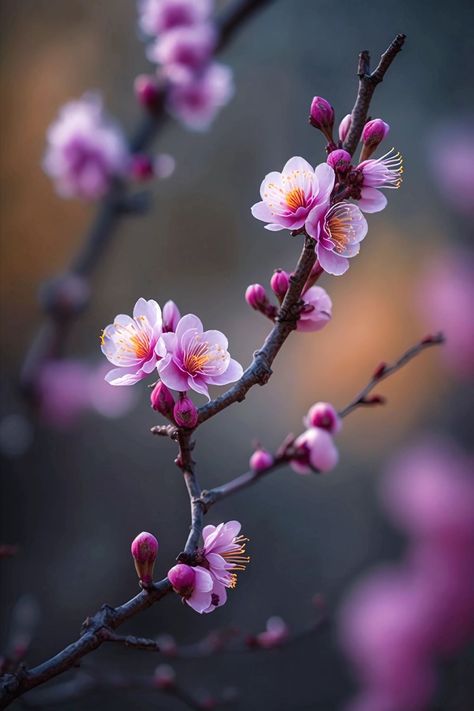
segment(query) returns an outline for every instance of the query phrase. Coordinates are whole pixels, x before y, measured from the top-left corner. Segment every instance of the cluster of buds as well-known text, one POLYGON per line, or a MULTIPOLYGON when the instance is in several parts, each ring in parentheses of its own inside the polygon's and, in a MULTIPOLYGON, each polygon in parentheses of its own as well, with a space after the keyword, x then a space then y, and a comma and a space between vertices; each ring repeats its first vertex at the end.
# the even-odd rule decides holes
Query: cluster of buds
MULTIPOLYGON (((313 285, 320 272, 313 279, 309 279, 302 293, 302 303, 299 317, 295 328, 300 331, 319 331, 330 321, 332 313, 332 303, 330 297, 324 289, 313 285)), ((290 285, 291 274, 281 269, 276 269, 270 281, 270 287, 278 302, 278 307, 271 302, 264 287, 260 284, 253 284, 248 287, 245 293, 245 298, 249 306, 274 321, 278 315, 280 307, 284 300, 290 285)))
POLYGON ((341 430, 342 422, 336 410, 331 404, 324 402, 318 402, 312 406, 303 420, 307 429, 295 439, 292 445, 293 454, 290 463, 291 467, 299 474, 307 474, 311 472, 326 473, 334 469, 338 461, 338 452, 332 437, 341 430))
POLYGON ((135 90, 138 101, 149 111, 156 112, 165 100, 167 109, 188 127, 195 130, 203 130, 207 128, 221 107, 228 103, 233 93, 232 72, 228 67, 212 61, 219 37, 211 17, 212 2, 207 0, 142 0, 139 4, 139 24, 144 34, 153 39, 147 53, 149 59, 158 65, 156 75, 140 75, 135 82, 135 90))

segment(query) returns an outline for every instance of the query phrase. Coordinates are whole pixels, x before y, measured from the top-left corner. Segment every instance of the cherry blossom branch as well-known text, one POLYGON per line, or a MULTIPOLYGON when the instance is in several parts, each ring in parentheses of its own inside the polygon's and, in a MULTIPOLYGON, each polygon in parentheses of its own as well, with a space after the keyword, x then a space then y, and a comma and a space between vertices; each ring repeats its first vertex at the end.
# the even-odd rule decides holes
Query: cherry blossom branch
MULTIPOLYGON (((361 406, 372 406, 386 403, 385 399, 378 395, 367 397, 378 383, 394 374, 426 349, 444 343, 443 333, 438 334, 427 336, 406 351, 392 364, 381 363, 376 370, 368 383, 348 405, 338 412, 341 418, 346 416, 361 406)), ((266 468, 260 471, 250 470, 224 484, 202 492, 200 498, 206 511, 214 504, 219 501, 252 486, 264 477, 289 462, 295 458, 295 452, 293 447, 294 439, 293 435, 288 435, 273 457, 272 463, 266 468)))
MULTIPOLYGON (((63 275, 48 282, 42 289, 42 305, 47 317, 36 333, 24 359, 20 376, 20 384, 25 395, 34 401, 36 377, 45 360, 59 356, 72 325, 85 308, 88 302, 90 289, 89 278, 112 239, 121 219, 127 214, 140 213, 147 209, 148 201, 144 193, 128 195, 126 182, 117 180, 109 192, 100 203, 91 225, 84 238, 83 245, 63 275)), ((216 23, 219 36, 216 53, 225 48, 245 21, 272 0, 236 0, 216 23)), ((165 124, 168 117, 165 111, 166 93, 164 88, 159 103, 152 112, 143 117, 129 140, 131 153, 143 151, 154 141, 159 131, 165 124)))
POLYGON ((353 155, 356 149, 366 122, 370 103, 374 92, 377 85, 382 82, 385 74, 398 53, 400 52, 404 44, 406 38, 406 34, 397 34, 387 49, 381 56, 379 63, 373 72, 370 71, 370 52, 364 49, 359 55, 358 68, 357 72, 359 79, 359 86, 356 101, 351 113, 351 123, 349 131, 342 147, 353 155))

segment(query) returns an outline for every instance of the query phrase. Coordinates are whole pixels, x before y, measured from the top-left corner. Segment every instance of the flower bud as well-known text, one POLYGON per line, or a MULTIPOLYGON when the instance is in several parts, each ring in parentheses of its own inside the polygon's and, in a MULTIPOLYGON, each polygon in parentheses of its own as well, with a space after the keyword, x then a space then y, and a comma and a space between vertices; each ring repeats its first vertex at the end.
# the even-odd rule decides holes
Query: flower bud
POLYGON ((336 465, 338 461, 338 452, 335 446, 331 435, 324 429, 317 427, 311 427, 299 436, 295 441, 295 447, 297 455, 290 463, 293 469, 300 474, 306 474, 312 471, 327 472, 333 469, 336 465))
POLYGON ((150 397, 151 405, 153 409, 169 419, 173 420, 173 414, 175 403, 173 396, 165 384, 161 381, 159 381, 152 391, 150 397))
POLYGON ((311 104, 310 115, 310 124, 321 131, 330 142, 334 139, 332 135, 335 115, 334 110, 330 103, 322 97, 315 96, 311 104))
POLYGON ((162 329, 164 333, 169 332, 174 332, 178 323, 181 318, 181 314, 176 304, 172 300, 168 300, 165 304, 163 308, 162 316, 163 324, 162 329))
POLYGON ((176 681, 176 675, 174 670, 171 666, 166 664, 163 664, 156 667, 153 677, 153 685, 157 688, 161 690, 169 690, 174 688, 176 681))
POLYGON ((136 98, 141 105, 148 110, 152 111, 156 109, 160 102, 162 95, 160 88, 154 76, 142 74, 142 75, 137 76, 134 82, 134 87, 136 98))
POLYGON ((157 556, 159 544, 156 538, 151 534, 147 532, 142 532, 134 539, 131 545, 131 551, 134 561, 137 574, 141 582, 145 588, 152 584, 153 576, 153 569, 157 556))
POLYGON ((177 403, 174 405, 173 416, 176 423, 179 427, 192 428, 196 426, 198 419, 198 414, 197 409, 192 400, 186 395, 181 394, 177 403))
POLYGON ((329 154, 327 159, 327 163, 337 172, 343 174, 347 172, 350 167, 351 163, 351 156, 348 152, 343 149, 336 149, 329 154))
POLYGON ((389 124, 385 123, 382 119, 375 119, 366 123, 363 130, 361 139, 363 143, 363 147, 360 160, 361 162, 369 158, 389 132, 389 124))
POLYGON ((273 464, 274 460, 271 454, 266 450, 262 448, 257 448, 250 458, 249 464, 252 471, 259 473, 264 471, 270 468, 273 464))
POLYGON ((352 119, 351 114, 347 114, 340 122, 338 131, 340 142, 344 142, 349 132, 351 125, 351 121, 352 119))
POLYGON ((342 421, 334 407, 330 403, 322 402, 318 402, 311 407, 304 421, 307 427, 318 427, 326 430, 332 434, 338 433, 342 427, 342 421))
POLYGON ((192 592, 194 588, 196 574, 192 566, 179 563, 169 570, 167 576, 175 592, 183 597, 188 597, 192 592))
POLYGON ((132 155, 130 170, 131 177, 136 181, 140 182, 148 180, 154 176, 154 170, 153 163, 149 156, 141 154, 132 155))
POLYGON ((266 305, 268 301, 267 297, 266 292, 263 286, 259 284, 251 284, 247 289, 245 293, 245 298, 247 302, 253 309, 257 310, 261 310, 266 305))
POLYGON ((288 289, 290 275, 286 272, 280 269, 276 269, 272 277, 270 284, 273 291, 281 303, 284 298, 288 289))

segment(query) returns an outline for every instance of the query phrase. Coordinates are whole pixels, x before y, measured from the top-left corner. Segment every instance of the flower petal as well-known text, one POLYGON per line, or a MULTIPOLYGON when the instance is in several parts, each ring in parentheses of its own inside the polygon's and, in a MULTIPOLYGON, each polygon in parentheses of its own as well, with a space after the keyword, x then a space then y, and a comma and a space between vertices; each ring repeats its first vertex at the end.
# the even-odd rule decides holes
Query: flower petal
POLYGON ((109 371, 105 376, 105 380, 110 384, 116 386, 126 386, 133 385, 144 377, 144 374, 137 372, 135 368, 131 369, 120 368, 116 368, 109 371))
POLYGON ((267 222, 271 222, 274 218, 274 216, 265 202, 261 201, 261 202, 257 203, 251 207, 251 213, 256 219, 261 220, 267 222))
POLYGON ((182 392, 188 390, 188 379, 186 375, 175 363, 171 357, 167 356, 166 358, 158 362, 158 372, 163 383, 170 388, 182 392))
POLYGON ((242 377, 243 371, 242 365, 235 360, 231 358, 228 367, 224 373, 211 377, 207 378, 208 384, 219 385, 224 385, 238 380, 242 377))
POLYGON ((336 276, 344 274, 349 269, 349 262, 347 258, 339 256, 332 251, 326 249, 320 244, 318 244, 317 251, 319 262, 322 268, 328 273, 336 276))
POLYGON ((362 211, 369 213, 375 213, 384 209, 388 203, 386 196, 381 191, 371 187, 366 187, 361 189, 361 197, 357 204, 362 211))
POLYGON ((187 314, 181 318, 177 325, 176 330, 176 336, 178 341, 180 341, 182 336, 187 330, 194 329, 200 333, 204 332, 202 323, 198 317, 193 314, 187 314))

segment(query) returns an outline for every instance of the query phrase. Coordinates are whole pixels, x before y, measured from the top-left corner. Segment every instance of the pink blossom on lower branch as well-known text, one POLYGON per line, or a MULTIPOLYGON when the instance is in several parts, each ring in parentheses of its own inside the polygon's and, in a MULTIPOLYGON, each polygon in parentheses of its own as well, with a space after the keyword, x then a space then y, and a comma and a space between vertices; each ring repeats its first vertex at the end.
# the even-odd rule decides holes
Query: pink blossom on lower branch
POLYGON ((86 94, 79 100, 69 102, 61 108, 58 118, 50 127, 47 134, 47 147, 43 163, 44 170, 53 179, 58 193, 65 198, 75 197, 92 200, 102 197, 109 189, 114 179, 122 177, 127 173, 130 159, 129 151, 124 137, 119 127, 105 115, 100 97, 95 94, 86 94))
POLYGON ((285 621, 281 617, 273 616, 268 619, 266 626, 266 630, 260 633, 256 636, 256 640, 259 646, 266 649, 274 648, 280 645, 288 639, 289 633, 289 628, 285 621))
POLYGON ((113 323, 106 326, 101 335, 101 350, 110 362, 117 367, 108 372, 105 378, 111 385, 132 385, 147 376, 155 369, 157 360, 166 354, 166 348, 161 338, 162 332, 162 319, 161 310, 156 301, 141 298, 136 302, 133 312, 133 317, 122 314, 117 315, 113 323))
POLYGON ((297 331, 312 332, 321 330, 330 321, 332 313, 332 302, 326 291, 322 287, 316 286, 312 286, 302 296, 304 301, 304 305, 297 323, 297 331))
POLYGON ((303 419, 303 423, 309 428, 295 439, 293 446, 296 454, 290 462, 291 467, 298 473, 307 474, 313 471, 325 473, 333 469, 337 465, 339 457, 332 435, 340 431, 342 423, 334 408, 328 403, 317 403, 310 408, 307 414, 303 419))
POLYGON ((166 354, 158 363, 158 372, 162 381, 171 389, 183 392, 191 389, 209 398, 208 385, 226 385, 239 379, 243 372, 242 366, 229 355, 227 338, 220 331, 214 330, 204 331, 202 323, 198 317, 193 314, 189 314, 180 319, 176 327, 176 332, 163 334, 162 339, 166 349, 166 354))
POLYGON ((171 85, 168 97, 168 109, 170 113, 192 130, 201 131, 207 130, 221 108, 229 102, 234 93, 233 75, 230 67, 214 62, 196 76, 187 82, 171 85))

